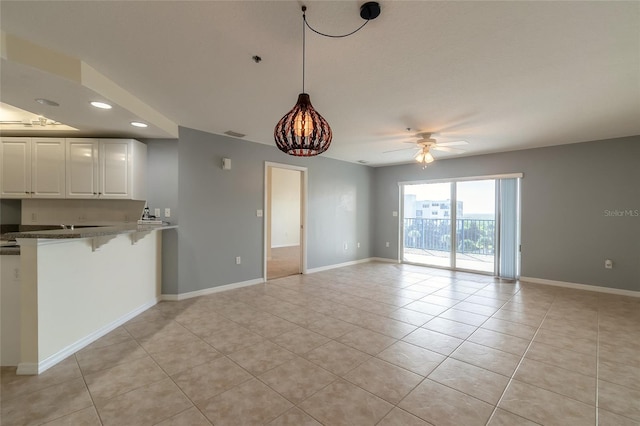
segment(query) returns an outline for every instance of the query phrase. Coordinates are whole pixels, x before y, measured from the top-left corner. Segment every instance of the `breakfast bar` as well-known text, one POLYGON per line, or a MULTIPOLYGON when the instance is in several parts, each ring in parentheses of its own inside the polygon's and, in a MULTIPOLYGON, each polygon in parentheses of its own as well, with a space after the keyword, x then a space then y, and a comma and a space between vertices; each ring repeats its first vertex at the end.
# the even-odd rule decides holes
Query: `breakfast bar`
POLYGON ((20 248, 20 356, 17 374, 39 374, 90 343, 157 303, 161 289, 161 256, 162 240, 160 231, 177 227, 160 225, 128 225, 22 232, 5 234, 4 238, 15 239, 20 248))

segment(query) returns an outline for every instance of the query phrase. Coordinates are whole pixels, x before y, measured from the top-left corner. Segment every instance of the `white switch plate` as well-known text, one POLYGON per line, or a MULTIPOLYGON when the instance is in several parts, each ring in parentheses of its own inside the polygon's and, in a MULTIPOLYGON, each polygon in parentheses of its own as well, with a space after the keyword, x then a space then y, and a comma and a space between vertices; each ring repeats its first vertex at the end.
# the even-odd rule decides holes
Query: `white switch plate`
POLYGON ((160 209, 161 208, 155 208, 154 211, 154 216, 157 218, 159 218, 161 214, 160 209))
POLYGON ((257 217, 263 217, 263 210, 259 209, 258 209, 256 213, 257 217))
POLYGON ((236 263, 237 265, 241 264, 241 257, 239 256, 237 257, 236 258, 236 263))
POLYGON ((605 268, 608 269, 613 269, 613 261, 609 259, 606 259, 605 262, 605 268))
POLYGON ((167 218, 171 217, 171 213, 170 208, 165 208, 164 215, 167 218))
POLYGON ((344 249, 345 251, 348 250, 348 246, 347 242, 344 242, 344 249))
POLYGON ((357 248, 360 248, 360 242, 357 243, 357 248))
POLYGON ((393 217, 397 217, 398 216, 398 212, 397 211, 393 211, 392 214, 393 217))
POLYGON ((390 243, 388 242, 386 242, 385 245, 386 247, 390 247, 390 243))

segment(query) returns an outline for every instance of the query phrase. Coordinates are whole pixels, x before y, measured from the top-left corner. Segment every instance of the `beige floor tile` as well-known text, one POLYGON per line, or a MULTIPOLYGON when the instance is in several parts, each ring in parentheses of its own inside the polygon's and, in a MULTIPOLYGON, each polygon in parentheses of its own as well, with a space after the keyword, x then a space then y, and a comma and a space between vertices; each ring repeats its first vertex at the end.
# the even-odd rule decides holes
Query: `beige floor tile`
POLYGON ((160 320, 152 321, 129 322, 124 325, 125 330, 135 339, 139 340, 146 337, 151 336, 157 333, 168 333, 175 332, 180 333, 186 330, 183 326, 170 319, 164 319, 160 320))
POLYGON ((442 306, 424 302, 420 301, 416 301, 404 306, 404 308, 411 310, 417 311, 422 313, 435 316, 439 315, 449 308, 442 306))
POLYGON ((132 340, 133 338, 127 331, 123 326, 117 328, 95 341, 85 347, 84 349, 90 349, 108 346, 114 344, 132 340))
POLYGON ((480 327, 502 333, 511 335, 525 339, 530 340, 533 338, 537 328, 526 325, 494 318, 490 318, 480 327))
POLYGON ((595 377, 586 376, 575 372, 525 358, 520 365, 514 376, 515 379, 529 384, 535 386, 564 395, 590 405, 595 405, 596 393, 596 381, 595 377))
POLYGON ((489 317, 485 315, 475 314, 475 313, 459 310, 455 308, 452 308, 439 315, 439 317, 456 321, 475 326, 479 326, 486 322, 489 317))
POLYGON ((240 424, 245 425, 262 425, 276 418, 293 406, 291 403, 267 386, 255 379, 252 379, 204 402, 200 407, 205 416, 216 426, 228 425, 233 426, 240 424))
POLYGON ((282 334, 270 340, 273 342, 296 354, 303 354, 331 340, 327 337, 309 330, 302 328, 298 328, 282 334))
POLYGON ((436 296, 439 296, 454 300, 461 301, 469 297, 468 293, 459 292, 455 291, 448 287, 437 291, 433 293, 432 294, 436 296))
POLYGON ((578 426, 591 425, 595 424, 595 408, 567 397, 518 381, 513 379, 500 402, 499 407, 538 423, 546 425, 578 426))
POLYGON ((386 315, 389 317, 412 325, 417 326, 421 326, 430 320, 435 316, 404 308, 400 308, 386 315))
POLYGON ((257 375, 267 371, 295 358, 295 354, 271 342, 265 341, 246 348, 228 355, 232 360, 251 373, 257 375))
POLYGON ((3 367, 0 371, 0 400, 3 401, 24 396, 70 380, 82 377, 81 371, 77 363, 75 356, 70 356, 41 374, 36 376, 16 375, 16 367, 3 367))
POLYGON ((123 342, 101 347, 84 349, 76 353, 76 357, 78 364, 85 375, 109 368, 141 358, 146 357, 147 353, 135 340, 128 340, 123 342))
POLYGON ((210 314, 203 317, 194 318, 190 320, 178 321, 180 324, 199 337, 204 338, 228 328, 235 326, 234 322, 216 314, 210 314))
POLYGON ((587 355, 596 355, 597 347, 597 339, 592 339, 580 338, 576 336, 559 333, 546 329, 540 329, 534 338, 534 342, 541 343, 562 349, 583 353, 587 355))
POLYGON ((598 409, 598 426, 636 426, 640 425, 640 422, 633 420, 628 418, 608 411, 603 409, 598 409))
POLYGON ((438 366, 446 357, 438 353, 401 341, 399 341, 377 355, 377 358, 379 358, 406 369, 422 376, 426 376, 438 366))
POLYGON ((164 351, 150 354, 152 357, 161 368, 169 375, 173 375, 179 372, 210 361, 223 355, 203 341, 199 340, 185 344, 171 347, 164 351))
POLYGON ((444 355, 449 355, 464 341, 458 338, 422 328, 418 329, 402 339, 404 341, 444 355))
POLYGON ((341 375, 349 371, 371 357, 367 354, 335 341, 331 341, 311 351, 304 355, 306 359, 335 374, 341 375))
POLYGON ((168 327, 154 333, 141 338, 135 338, 145 350, 150 353, 158 352, 166 350, 174 346, 186 344, 200 340, 200 338, 196 336, 184 327, 174 322, 175 325, 168 327))
POLYGON ((437 305, 445 307, 450 308, 461 302, 455 299, 451 299, 446 297, 434 294, 430 294, 430 295, 423 297, 420 301, 437 305))
POLYGON ((448 387, 427 379, 422 382, 397 406, 407 411, 434 425, 451 426, 463 425, 468 426, 485 425, 493 410, 492 406, 482 401, 448 387))
POLYGON ((542 322, 544 318, 544 314, 535 313, 519 311, 515 311, 506 309, 501 309, 493 315, 493 318, 496 318, 508 321, 526 325, 537 328, 542 322))
POLYGON ((516 355, 521 356, 524 354, 529 345, 530 341, 528 340, 505 334, 482 328, 478 328, 467 340, 471 342, 486 346, 516 355))
POLYGON ((504 410, 497 408, 487 425, 488 426, 536 426, 539 424, 532 421, 526 419, 504 410))
POLYGON ((227 358, 219 358, 210 362, 179 373, 172 377, 174 381, 194 403, 198 404, 235 386, 250 379, 251 375, 227 358))
POLYGON ((265 341, 263 337, 240 326, 236 326, 211 335, 204 340, 217 350, 224 354, 229 354, 265 341))
POLYGON ((157 424, 157 426, 210 426, 212 425, 200 411, 196 407, 192 407, 167 419, 157 424))
POLYGON ((495 314, 498 310, 498 308, 475 303, 469 301, 472 296, 459 303, 455 305, 455 309, 458 310, 468 312, 485 316, 491 316, 495 314))
POLYGON ((396 342, 396 339, 365 329, 357 329, 346 334, 337 339, 337 341, 356 349, 374 356, 392 344, 396 342))
POLYGON ((263 318, 258 321, 252 323, 247 327, 252 331, 267 338, 272 338, 279 335, 297 328, 297 325, 273 315, 269 314, 269 318, 263 318))
POLYGON ((378 423, 377 426, 430 426, 431 424, 399 408, 394 407, 389 414, 378 423))
POLYGON ((598 374, 599 379, 627 387, 637 390, 640 390, 640 368, 614 362, 610 361, 600 360, 598 374))
POLYGON ((467 339, 477 328, 474 326, 438 317, 426 323, 422 328, 424 328, 461 339, 467 339))
POLYGON ((394 406, 377 397, 347 382, 339 380, 322 389, 298 406, 323 424, 335 426, 350 425, 374 425, 386 415, 394 406))
POLYGON ((307 328, 312 324, 323 320, 327 317, 310 309, 295 306, 293 309, 288 309, 282 312, 277 313, 273 313, 283 319, 293 323, 299 326, 307 328))
POLYGON ((148 356, 104 370, 83 376, 94 402, 98 408, 106 401, 116 396, 146 385, 163 379, 167 377, 163 370, 148 356))
POLYGON ((146 424, 154 424, 168 418, 189 408, 192 404, 189 400, 171 380, 167 379, 138 388, 130 392, 114 397, 97 408, 104 426, 131 424, 141 425, 146 424))
POLYGON ((505 376, 510 377, 520 361, 521 357, 485 346, 476 344, 472 342, 466 341, 451 355, 452 358, 486 369, 505 376))
POLYGON ((637 350, 619 345, 604 343, 599 344, 598 352, 600 359, 607 361, 611 361, 620 363, 638 368, 640 368, 640 358, 637 350))
POLYGON ((102 426, 102 423, 94 407, 91 406, 84 409, 80 410, 59 418, 50 422, 44 423, 43 426, 102 426))
POLYGON ((494 308, 499 308, 505 304, 505 301, 500 298, 481 296, 477 292, 469 297, 464 301, 467 302, 494 308))
POLYGON ((302 358, 298 357, 259 376, 261 380, 293 403, 298 404, 338 378, 328 371, 302 358))
POLYGON ((585 375, 595 377, 596 373, 596 359, 595 355, 588 355, 547 345, 540 343, 534 342, 530 347, 525 356, 527 358, 557 366, 566 369, 585 375))
POLYGON ((508 383, 509 378, 504 376, 476 366, 450 358, 448 358, 437 367, 428 377, 430 379, 486 402, 493 405, 497 403, 508 383))
POLYGON ((91 406, 92 402, 84 382, 80 377, 63 383, 54 385, 38 391, 30 393, 28 397, 3 400, 0 415, 3 425, 38 425, 78 411, 91 406))
POLYGON ((375 358, 371 358, 346 374, 344 378, 354 384, 393 404, 397 404, 405 396, 419 383, 424 379, 419 375, 379 359, 375 358))
POLYGON ((615 384, 600 380, 598 383, 598 397, 599 407, 606 410, 640 422, 640 390, 632 389, 615 384))
POLYGON ((366 328, 376 332, 396 339, 400 339, 416 329, 416 326, 411 325, 397 320, 378 316, 374 317, 364 322, 363 326, 366 328))
POLYGON ((345 334, 356 329, 357 327, 349 323, 333 318, 329 317, 325 317, 325 318, 316 322, 309 324, 308 328, 313 331, 328 337, 332 339, 336 339, 345 334))
POLYGON ((295 407, 290 409, 268 424, 268 426, 322 426, 321 424, 298 408, 295 407))

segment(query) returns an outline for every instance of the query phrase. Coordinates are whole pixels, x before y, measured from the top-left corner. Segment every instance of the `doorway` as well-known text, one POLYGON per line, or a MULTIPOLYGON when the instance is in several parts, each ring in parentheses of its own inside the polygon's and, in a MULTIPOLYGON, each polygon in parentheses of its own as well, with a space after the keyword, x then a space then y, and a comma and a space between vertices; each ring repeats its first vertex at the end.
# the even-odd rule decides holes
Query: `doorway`
POLYGON ((306 182, 306 169, 293 166, 267 163, 265 170, 265 274, 267 280, 269 280, 303 273, 305 268, 304 262, 305 256, 304 220, 305 220, 304 210, 306 182))

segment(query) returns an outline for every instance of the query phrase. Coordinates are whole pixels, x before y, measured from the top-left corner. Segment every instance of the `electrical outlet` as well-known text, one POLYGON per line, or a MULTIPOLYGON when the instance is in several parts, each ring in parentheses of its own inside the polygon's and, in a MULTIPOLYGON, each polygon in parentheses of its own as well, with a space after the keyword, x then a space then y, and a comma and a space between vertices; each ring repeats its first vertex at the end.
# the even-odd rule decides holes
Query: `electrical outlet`
POLYGON ((31 220, 32 222, 36 222, 37 220, 37 213, 33 212, 31 215, 31 220))
POLYGON ((164 211, 164 216, 167 218, 171 217, 171 213, 170 208, 165 208, 164 211))
POLYGON ((16 267, 15 269, 14 267, 14 278, 15 280, 19 280, 20 278, 20 269, 16 267))
POLYGON ((160 208, 155 208, 154 211, 154 215, 157 219, 158 218, 161 216, 161 212, 160 208))
POLYGON ((606 259, 605 262, 605 268, 608 269, 613 269, 613 261, 609 259, 606 259))
POLYGON ((241 263, 241 258, 242 257, 238 256, 236 258, 236 265, 240 265, 241 263))
POLYGON ((256 213, 257 217, 263 217, 263 210, 259 209, 256 213))
POLYGON ((385 245, 386 247, 390 247, 390 243, 388 242, 386 242, 385 245))
POLYGON ((393 217, 397 217, 398 216, 398 212, 397 211, 393 211, 392 214, 393 217))

